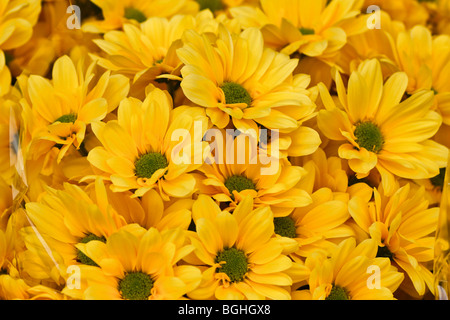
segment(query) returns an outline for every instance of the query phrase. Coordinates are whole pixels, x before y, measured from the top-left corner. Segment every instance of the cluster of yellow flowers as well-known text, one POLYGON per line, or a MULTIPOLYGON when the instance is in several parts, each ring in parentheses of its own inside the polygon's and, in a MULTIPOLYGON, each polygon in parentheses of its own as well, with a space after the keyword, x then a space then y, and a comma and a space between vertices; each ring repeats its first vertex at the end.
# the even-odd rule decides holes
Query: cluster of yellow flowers
POLYGON ((436 294, 433 270, 434 246, 450 140, 450 1, 379 0, 3 0, 0 7, 0 299, 124 299, 128 300, 175 299, 271 299, 275 300, 428 299, 436 294))

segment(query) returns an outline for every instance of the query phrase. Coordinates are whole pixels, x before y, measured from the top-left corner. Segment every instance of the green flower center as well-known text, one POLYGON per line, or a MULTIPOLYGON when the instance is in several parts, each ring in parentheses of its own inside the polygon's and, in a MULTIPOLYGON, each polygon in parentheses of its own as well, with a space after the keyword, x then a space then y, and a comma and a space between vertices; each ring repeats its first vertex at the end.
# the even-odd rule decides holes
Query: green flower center
POLYGON ((334 285, 333 286, 327 298, 326 296, 326 300, 349 300, 349 296, 344 288, 334 285))
POLYGON ((119 281, 118 289, 123 299, 128 300, 147 300, 151 294, 151 289, 153 288, 154 282, 150 275, 142 272, 130 272, 125 274, 125 277, 119 281))
POLYGON ((387 246, 379 246, 378 248, 376 257, 381 258, 390 258, 388 259, 392 260, 394 256, 392 252, 389 250, 387 246))
POLYGON ((219 263, 222 265, 216 269, 216 272, 224 273, 229 277, 231 282, 238 282, 243 280, 245 275, 248 270, 248 264, 246 256, 244 252, 235 248, 228 248, 218 253, 215 259, 215 263, 219 263))
POLYGON ((237 191, 238 193, 244 190, 248 190, 251 189, 256 190, 256 187, 254 183, 249 179, 243 176, 239 175, 235 175, 230 177, 226 180, 224 184, 225 186, 229 191, 233 198, 233 191, 237 191))
POLYGON ((244 103, 248 106, 251 104, 252 100, 251 96, 245 88, 239 84, 232 82, 226 82, 220 87, 223 91, 225 96, 226 104, 231 104, 244 103))
POLYGON ((297 236, 295 222, 291 217, 287 216, 288 217, 278 217, 274 218, 274 221, 275 233, 281 236, 285 237, 294 238, 297 236))
MULTIPOLYGON (((81 251, 77 248, 77 261, 85 265, 96 266, 98 266, 95 262, 81 251)), ((83 238, 78 242, 81 243, 88 243, 91 241, 95 240, 100 241, 104 243, 106 242, 106 238, 102 236, 103 237, 99 237, 93 234, 89 234, 83 238)))
POLYGON ((140 23, 141 23, 147 20, 147 17, 139 10, 132 7, 127 7, 126 9, 125 7, 124 17, 127 19, 131 20, 135 20, 140 23))
POLYGON ((67 114, 65 115, 64 115, 55 120, 54 123, 56 122, 67 123, 74 123, 77 119, 77 114, 67 114))
POLYGON ((446 168, 441 168, 440 171, 440 173, 436 176, 430 179, 430 181, 434 187, 436 187, 442 190, 444 185, 446 170, 446 168))
POLYGON ((299 29, 303 36, 304 35, 313 35, 315 34, 315 30, 313 29, 307 28, 303 28, 303 27, 299 29))
POLYGON ((159 153, 148 153, 143 155, 135 161, 135 173, 137 177, 144 178, 151 178, 152 176, 157 170, 166 168, 168 166, 168 162, 165 156, 159 153))
POLYGON ((360 147, 365 149, 371 152, 377 153, 381 151, 384 144, 384 139, 380 129, 373 123, 369 121, 367 122, 362 122, 357 125, 354 133, 356 137, 356 141, 360 147))
POLYGON ((200 6, 200 10, 209 9, 213 12, 216 11, 223 10, 224 8, 223 4, 221 0, 196 0, 196 1, 200 6))

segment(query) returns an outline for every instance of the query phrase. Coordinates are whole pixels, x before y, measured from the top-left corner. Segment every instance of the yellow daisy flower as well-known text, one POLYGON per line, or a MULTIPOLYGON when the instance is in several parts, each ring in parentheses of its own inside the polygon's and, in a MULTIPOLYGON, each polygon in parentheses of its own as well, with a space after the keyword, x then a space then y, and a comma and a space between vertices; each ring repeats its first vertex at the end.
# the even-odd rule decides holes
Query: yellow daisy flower
MULTIPOLYGON (((398 71, 397 56, 395 41, 398 34, 405 31, 405 26, 400 22, 395 20, 384 11, 379 11, 379 21, 381 28, 368 29, 364 32, 347 37, 347 43, 340 51, 339 55, 336 60, 336 64, 344 74, 349 75, 364 61, 370 59, 379 59, 383 75, 387 77, 398 71)), ((332 74, 330 71, 329 76, 329 82, 325 82, 331 89, 332 74)))
POLYGON ((410 30, 400 33, 397 38, 397 43, 398 63, 400 70, 405 72, 408 76, 408 82, 407 93, 412 94, 423 89, 435 91, 435 106, 436 110, 442 117, 445 124, 450 126, 450 79, 449 75, 450 69, 450 36, 444 35, 433 37, 431 31, 427 28, 423 26, 416 26, 410 30))
POLYGON ((179 14, 194 14, 199 11, 199 6, 197 2, 193 0, 105 0, 91 0, 100 9, 104 19, 94 19, 84 22, 81 29, 86 32, 103 33, 108 31, 122 28, 123 24, 130 23, 139 24, 152 17, 158 17, 169 18, 179 14))
POLYGON ((106 242, 94 241, 79 246, 81 250, 85 252, 98 264, 99 268, 90 269, 87 275, 88 286, 83 295, 83 299, 92 300, 173 300, 182 299, 184 295, 197 287, 201 279, 200 270, 194 266, 178 264, 180 260, 194 249, 193 245, 186 244, 185 235, 181 229, 173 229, 160 232, 153 227, 148 230, 138 227, 128 228, 133 225, 128 225, 111 235, 106 242))
POLYGON ((316 110, 307 90, 295 86, 296 82, 291 76, 299 60, 291 59, 285 55, 264 47, 264 43, 261 32, 255 28, 246 29, 238 35, 234 36, 225 27, 221 26, 217 37, 211 40, 207 35, 203 35, 191 30, 186 31, 183 37, 184 47, 177 50, 179 58, 186 65, 181 69, 182 77, 181 87, 185 96, 194 103, 206 108, 206 113, 214 125, 222 129, 230 123, 230 118, 237 129, 244 131, 249 128, 257 131, 257 123, 269 129, 277 129, 281 132, 291 132, 298 128, 298 121, 312 114, 316 110))
MULTIPOLYGON (((32 225, 23 229, 25 243, 27 247, 25 263, 27 272, 35 279, 52 279, 57 285, 65 285, 65 279, 69 276, 66 271, 69 266, 78 265, 96 266, 94 261, 77 248, 77 244, 95 241, 105 242, 108 237, 115 231, 126 224, 124 219, 108 206, 99 206, 92 201, 86 192, 76 185, 66 183, 63 190, 58 190, 47 188, 47 193, 42 195, 39 202, 31 202, 26 204, 26 213, 32 225)), ((96 188, 98 193, 105 192, 103 183, 97 179, 96 188)))
POLYGON ((242 134, 234 139, 228 135, 224 133, 223 149, 212 147, 216 151, 215 158, 207 161, 198 170, 203 174, 199 179, 199 194, 205 194, 228 206, 228 210, 232 211, 236 206, 240 202, 248 195, 253 198, 255 207, 270 206, 274 216, 286 216, 295 208, 311 204, 311 197, 307 192, 296 187, 305 172, 303 168, 291 165, 287 162, 273 157, 268 163, 261 157, 261 153, 255 152, 251 142, 241 141, 242 134))
POLYGON ((388 258, 376 258, 377 248, 376 242, 372 240, 367 240, 357 245, 352 237, 341 242, 329 256, 321 253, 317 253, 306 259, 305 265, 310 269, 310 276, 308 281, 309 289, 304 289, 293 292, 293 299, 300 300, 394 300, 393 293, 396 291, 403 279, 403 274, 399 272, 391 264, 388 258), (373 280, 369 277, 375 272, 372 270, 376 270, 373 280))
POLYGON ((382 188, 374 189, 374 199, 369 201, 357 196, 352 198, 349 202, 349 211, 355 222, 366 232, 367 236, 376 241, 378 247, 377 256, 389 258, 392 262, 399 266, 412 282, 418 294, 423 295, 427 287, 434 293, 433 277, 428 265, 433 259, 434 234, 436 230, 439 213, 439 208, 429 208, 429 204, 426 198, 424 188, 411 188, 410 183, 400 188, 391 196, 387 196, 382 188))
POLYGON ((308 206, 297 208, 289 215, 285 217, 274 217, 275 234, 280 237, 285 237, 295 239, 299 245, 299 249, 293 253, 302 257, 306 257, 315 252, 322 250, 329 252, 341 241, 345 238, 354 237, 354 233, 350 226, 344 224, 350 217, 347 207, 348 200, 346 194, 334 194, 329 188, 322 188, 315 192, 311 195, 313 202, 308 206))
POLYGON ((19 80, 25 98, 20 101, 24 109, 23 116, 25 124, 31 136, 30 148, 27 152, 29 156, 35 159, 48 157, 50 151, 54 148, 58 148, 57 157, 59 163, 72 145, 83 153, 83 141, 85 137, 87 126, 93 122, 101 120, 118 106, 119 102, 127 95, 129 88, 128 79, 121 75, 110 75, 109 71, 99 75, 95 69, 95 63, 91 63, 85 71, 83 58, 76 63, 66 55, 56 61, 53 67, 52 80, 36 75, 31 75, 19 80))
POLYGON ((344 86, 341 76, 336 71, 335 80, 340 104, 337 105, 324 85, 319 85, 321 96, 326 109, 319 111, 317 119, 319 127, 324 135, 330 139, 343 142, 338 151, 341 158, 348 160, 349 167, 356 173, 358 179, 366 178, 375 167, 382 177, 381 182, 386 193, 393 194, 396 176, 404 178, 417 179, 430 178, 439 174, 439 168, 445 166, 448 155, 447 148, 431 140, 441 125, 442 119, 440 115, 431 110, 433 99, 433 91, 422 91, 401 102, 408 82, 406 74, 401 72, 393 74, 384 84, 380 64, 377 60, 368 60, 359 66, 357 70, 351 74, 347 90, 344 86))
POLYGON ((349 36, 358 34, 367 30, 366 23, 367 18, 360 14, 362 5, 361 0, 335 0, 331 1, 319 0, 314 1, 302 0, 283 0, 279 1, 261 0, 261 8, 240 7, 230 9, 232 15, 244 28, 257 27, 261 29, 266 45, 285 54, 300 58, 298 66, 294 73, 303 72, 311 75, 313 85, 322 82, 329 82, 330 69, 335 63, 340 51, 346 43, 349 36))
POLYGON ((201 197, 202 205, 194 206, 193 213, 197 232, 190 234, 191 242, 195 248, 193 257, 187 257, 186 260, 195 264, 203 266, 202 281, 197 289, 187 294, 189 298, 197 299, 241 300, 245 299, 252 300, 258 299, 289 300, 290 294, 288 288, 293 282, 286 272, 294 264, 283 252, 283 246, 279 239, 273 237, 274 230, 273 216, 269 207, 264 207, 253 210, 252 198, 248 197, 237 207, 233 214, 226 211, 221 211, 218 205, 210 198, 201 197))
POLYGON ((315 57, 322 56, 326 57, 336 53, 346 43, 347 33, 355 32, 356 27, 349 28, 351 24, 357 24, 360 28, 359 32, 364 31, 365 24, 357 23, 355 17, 360 14, 362 3, 357 0, 344 1, 338 0, 327 1, 285 0, 275 2, 268 0, 261 0, 261 9, 245 7, 241 7, 230 10, 233 16, 239 20, 244 27, 257 26, 261 28, 268 45, 289 55, 297 51, 308 56, 315 57))
POLYGON ((135 98, 127 98, 122 101, 118 109, 118 119, 106 123, 100 122, 93 126, 94 131, 102 145, 90 151, 87 158, 92 165, 100 171, 99 175, 112 182, 111 187, 113 191, 118 192, 133 190, 135 196, 142 196, 151 189, 156 189, 166 202, 172 197, 179 198, 191 196, 196 187, 196 180, 191 172, 199 168, 202 163, 203 149, 207 144, 202 142, 203 133, 206 129, 205 116, 195 114, 195 107, 191 110, 185 108, 186 112, 177 112, 178 108, 172 110, 172 100, 168 92, 153 88, 143 102, 135 98), (176 131, 181 132, 183 138, 195 128, 195 122, 203 123, 197 135, 191 135, 192 139, 184 139, 181 143, 184 150, 195 148, 188 159, 182 159, 177 150, 180 146, 176 131), (200 156, 200 161, 195 160, 200 156))
POLYGON ((189 15, 177 15, 171 18, 157 17, 152 17, 137 26, 132 24, 124 24, 122 32, 117 30, 106 32, 103 39, 92 40, 103 50, 104 54, 98 56, 92 55, 93 59, 98 60, 99 65, 111 71, 125 75, 132 80, 132 88, 131 92, 134 97, 143 98, 144 89, 150 82, 162 89, 174 90, 179 86, 181 63, 175 51, 182 46, 181 38, 185 30, 192 29, 202 32, 216 32, 218 24, 210 11, 203 11, 195 16, 189 15))

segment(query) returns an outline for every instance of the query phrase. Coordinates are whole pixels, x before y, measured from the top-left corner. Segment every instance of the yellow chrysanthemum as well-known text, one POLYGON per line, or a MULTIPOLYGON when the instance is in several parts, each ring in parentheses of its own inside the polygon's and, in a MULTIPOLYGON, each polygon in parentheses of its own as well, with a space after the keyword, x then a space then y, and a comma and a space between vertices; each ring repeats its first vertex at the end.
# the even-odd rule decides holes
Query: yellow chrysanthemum
POLYGON ((198 199, 201 203, 193 206, 193 213, 196 230, 190 237, 195 249, 192 256, 186 258, 189 263, 202 266, 203 273, 202 281, 197 289, 187 294, 189 298, 197 299, 241 300, 245 299, 252 300, 259 299, 290 300, 290 293, 286 288, 292 284, 292 280, 286 272, 290 269, 293 263, 283 252, 283 245, 281 241, 273 236, 274 232, 273 215, 269 207, 264 207, 253 210, 252 198, 248 197, 240 204, 232 214, 226 211, 221 211, 219 207, 211 198, 204 196, 198 199))
POLYGON ((93 127, 96 135, 102 145, 90 151, 88 157, 89 162, 100 171, 100 175, 112 182, 111 190, 119 192, 133 190, 135 196, 141 196, 151 189, 156 189, 166 201, 171 197, 180 198, 192 195, 196 187, 196 178, 190 173, 202 165, 203 149, 206 143, 202 145, 202 140, 206 117, 195 113, 195 108, 179 112, 182 108, 172 109, 172 101, 169 93, 153 87, 143 102, 134 98, 128 98, 122 101, 118 109, 118 119, 103 123, 97 123, 93 127), (183 150, 195 148, 189 159, 182 159, 176 149, 181 147, 176 130, 182 134, 181 139, 192 131, 197 120, 204 124, 200 126, 200 131, 190 139, 183 139, 183 150), (199 153, 201 161, 196 161, 199 153))
MULTIPOLYGON (((385 11, 379 11, 379 23, 381 27, 372 29, 368 28, 362 33, 351 35, 347 38, 347 43, 340 51, 339 55, 336 60, 336 64, 343 73, 349 75, 364 61, 370 59, 379 59, 383 74, 386 78, 399 70, 396 60, 397 55, 395 47, 395 40, 398 34, 405 31, 405 27, 401 22, 393 20, 385 11)), ((328 82, 324 82, 331 88, 332 74, 330 71, 328 82)))
POLYGON ((447 148, 431 140, 442 124, 442 117, 431 109, 434 95, 432 91, 421 91, 401 102, 408 83, 406 74, 399 72, 394 74, 384 83, 380 65, 377 60, 368 60, 362 64, 351 74, 347 90, 340 75, 336 73, 335 79, 340 105, 336 105, 325 86, 319 85, 322 99, 326 109, 320 111, 317 119, 319 127, 325 136, 330 139, 344 142, 339 148, 339 157, 348 160, 349 167, 356 173, 358 179, 367 177, 374 168, 381 174, 383 187, 388 194, 392 194, 396 176, 413 179, 430 178, 439 174, 439 168, 444 167, 448 156, 447 148))
POLYGON ((285 0, 279 1, 261 0, 261 8, 239 7, 230 9, 232 14, 245 28, 252 27, 257 27, 261 29, 266 45, 283 53, 300 57, 299 65, 295 72, 303 72, 311 75, 313 85, 326 80, 330 71, 330 66, 334 65, 340 51, 346 43, 349 36, 358 34, 366 30, 366 18, 360 14, 363 1, 357 0, 335 0, 331 1, 319 0, 314 1, 302 0, 285 0))
POLYGON ((67 56, 63 56, 56 61, 53 67, 52 81, 37 75, 33 75, 19 79, 24 97, 21 102, 24 109, 23 114, 24 122, 32 140, 29 147, 28 154, 31 158, 36 159, 49 156, 53 148, 58 148, 57 157, 59 163, 72 145, 81 152, 85 152, 82 144, 86 134, 86 129, 92 122, 101 120, 110 112, 116 108, 121 100, 127 95, 129 88, 128 79, 121 75, 110 75, 109 71, 100 74, 95 69, 95 63, 91 63, 85 71, 84 59, 80 59, 77 64, 67 56))
POLYGON ((408 82, 407 93, 412 94, 423 89, 435 91, 435 102, 436 110, 442 117, 445 124, 450 126, 450 36, 444 35, 433 37, 431 31, 423 26, 416 26, 409 31, 400 33, 397 38, 398 63, 401 71, 404 71, 408 76, 408 82))
POLYGON ((124 74, 132 80, 132 95, 141 99, 145 88, 151 81, 154 85, 162 87, 165 83, 168 89, 173 91, 179 85, 179 81, 170 82, 171 79, 180 80, 180 71, 182 64, 176 54, 176 49, 182 47, 181 37, 186 29, 193 29, 202 32, 217 32, 218 24, 210 11, 205 10, 196 15, 177 15, 171 18, 154 17, 150 18, 138 26, 131 24, 124 24, 123 31, 110 31, 104 34, 104 39, 93 40, 106 54, 93 57, 98 60, 101 66, 116 73, 124 74))
POLYGON ((393 293, 397 290, 404 277, 402 273, 398 272, 391 264, 388 258, 376 258, 377 246, 375 241, 369 239, 357 245, 354 239, 350 238, 341 242, 329 256, 322 253, 317 253, 306 259, 305 264, 310 270, 310 276, 307 282, 309 289, 304 289, 296 291, 292 293, 293 299, 300 300, 389 300, 394 299, 393 293), (372 280, 370 277, 374 270, 378 270, 378 278, 372 280))
POLYGON ((354 18, 359 15, 362 5, 361 1, 355 0, 346 1, 338 0, 328 1, 284 0, 276 2, 268 0, 261 0, 261 10, 245 7, 231 9, 233 16, 239 20, 244 27, 251 27, 256 26, 262 28, 265 39, 268 45, 289 55, 297 51, 308 56, 325 58, 336 53, 346 42, 347 34, 362 32, 364 25, 354 18), (350 28, 351 24, 355 25, 350 28))
POLYGON ((78 247, 95 261, 99 268, 90 268, 86 276, 88 285, 87 289, 84 291, 83 298, 89 300, 171 300, 182 299, 184 295, 197 287, 201 279, 201 272, 197 267, 178 264, 180 260, 194 249, 193 245, 186 244, 185 234, 179 229, 173 229, 160 232, 154 228, 147 229, 129 225, 122 228, 110 236, 105 243, 98 241, 93 241, 78 247))
POLYGON ((224 141, 215 141, 218 145, 211 149, 215 149, 214 159, 210 159, 198 169, 203 174, 199 179, 199 193, 210 196, 220 202, 228 205, 228 210, 232 211, 246 196, 251 196, 254 200, 255 207, 270 206, 274 216, 286 216, 295 208, 311 204, 311 196, 305 191, 296 187, 305 172, 303 168, 291 165, 285 161, 273 157, 266 159, 261 158, 261 151, 255 153, 255 148, 252 148, 252 143, 241 134, 234 139, 224 133, 224 141))
POLYGON ((230 122, 230 118, 237 129, 244 131, 250 128, 258 132, 257 124, 269 129, 277 129, 281 132, 291 132, 298 128, 300 120, 310 117, 315 110, 315 105, 312 101, 307 90, 295 86, 296 82, 291 75, 297 65, 298 60, 264 47, 264 43, 261 32, 255 28, 250 28, 235 36, 221 25, 218 36, 211 39, 206 35, 201 35, 191 30, 186 31, 183 40, 184 44, 183 48, 177 50, 179 58, 185 65, 181 70, 183 79, 181 85, 184 94, 192 102, 205 108, 207 113, 213 124, 220 128, 225 128, 230 122))
POLYGON ((424 188, 416 189, 407 184, 400 188, 391 196, 387 196, 382 188, 374 189, 374 199, 369 201, 357 196, 352 198, 349 202, 349 212, 354 220, 378 246, 377 256, 388 258, 405 272, 413 284, 419 295, 424 295, 427 286, 434 293, 433 277, 428 265, 433 260, 434 234, 436 230, 439 208, 428 208, 429 204, 426 198, 424 188))
MULTIPOLYGON (((78 186, 66 183, 63 190, 56 190, 47 188, 47 194, 42 195, 40 202, 31 202, 26 204, 26 213, 31 222, 31 227, 23 228, 23 233, 26 245, 28 249, 24 263, 27 271, 33 278, 47 280, 52 279, 57 285, 65 285, 65 279, 69 276, 66 271, 69 266, 78 265, 95 265, 95 262, 77 248, 78 243, 87 243, 91 241, 105 241, 114 232, 126 224, 125 220, 107 205, 101 206, 95 204, 83 190, 78 186)), ((98 193, 105 192, 103 183, 99 179, 96 183, 96 189, 98 193)))
POLYGON ((86 32, 103 33, 111 30, 120 29, 124 24, 129 23, 139 24, 152 17, 158 17, 169 18, 179 14, 194 14, 199 10, 199 6, 197 2, 193 0, 106 0, 91 0, 100 9, 104 20, 96 19, 83 23, 82 30, 86 32))
POLYGON ((354 236, 353 229, 344 223, 350 218, 347 207, 348 197, 344 194, 334 194, 329 188, 322 188, 315 192, 311 195, 313 202, 308 206, 297 208, 287 217, 274 217, 275 233, 279 236, 294 239, 298 242, 299 249, 295 251, 296 255, 306 257, 315 252, 322 250, 329 252, 343 239, 354 236))

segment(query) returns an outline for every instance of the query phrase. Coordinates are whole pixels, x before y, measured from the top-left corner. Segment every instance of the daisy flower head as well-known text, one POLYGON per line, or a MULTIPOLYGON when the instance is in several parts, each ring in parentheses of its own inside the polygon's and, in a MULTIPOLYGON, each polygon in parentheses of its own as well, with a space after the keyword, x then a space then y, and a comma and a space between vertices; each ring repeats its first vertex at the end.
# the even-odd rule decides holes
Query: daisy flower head
MULTIPOLYGON (((251 136, 248 140, 246 135, 241 133, 235 137, 228 131, 222 135, 217 135, 211 150, 215 151, 213 159, 207 158, 204 163, 199 169, 202 175, 199 181, 199 193, 209 196, 220 202, 231 211, 247 196, 252 196, 255 207, 270 206, 271 210, 275 216, 286 216, 295 208, 311 204, 311 196, 305 191, 296 187, 305 172, 302 167, 290 165, 286 160, 274 157, 272 153, 265 153, 256 147, 257 141, 256 136, 251 136)), ((217 132, 223 132, 217 129, 217 132)))
POLYGON ((358 0, 335 0, 331 1, 319 0, 315 1, 299 0, 284 0, 277 2, 266 0, 261 0, 260 8, 240 7, 230 9, 232 15, 244 28, 255 27, 261 29, 265 43, 269 47, 293 57, 299 57, 299 64, 293 73, 307 73, 311 75, 313 85, 322 82, 329 82, 329 74, 331 66, 335 65, 337 59, 349 36, 360 34, 367 30, 366 17, 361 15, 362 1, 358 0))
POLYGON ((450 80, 449 76, 450 64, 450 35, 445 35, 433 36, 430 30, 424 26, 418 25, 407 31, 400 33, 397 38, 397 62, 400 69, 408 75, 408 82, 407 93, 412 94, 421 90, 432 90, 435 94, 434 108, 442 116, 444 125, 450 125, 450 80))
POLYGON ((419 295, 424 295, 427 287, 434 293, 433 277, 428 264, 433 260, 434 244, 434 234, 436 230, 439 213, 439 207, 431 208, 425 194, 425 188, 412 188, 409 183, 397 189, 393 195, 387 195, 383 188, 374 189, 374 198, 369 200, 356 196, 349 201, 349 211, 353 219, 365 232, 367 237, 375 240, 378 247, 376 256, 389 258, 393 264, 397 265, 413 285, 419 295))
POLYGON ((102 39, 92 40, 104 53, 92 56, 100 65, 115 73, 123 74, 132 80, 132 88, 131 92, 134 97, 142 98, 146 87, 150 82, 156 86, 173 91, 179 86, 181 63, 175 51, 183 45, 181 39, 185 30, 190 29, 196 30, 201 33, 206 32, 216 33, 219 25, 210 11, 206 10, 194 15, 183 15, 179 14, 169 18, 165 17, 152 17, 138 25, 126 23, 121 30, 113 30, 105 33, 102 39))
POLYGON ((129 81, 122 75, 112 75, 108 70, 100 75, 95 63, 82 58, 75 62, 67 55, 58 58, 53 67, 51 80, 38 75, 22 76, 19 81, 24 97, 21 101, 25 126, 31 137, 28 153, 31 158, 35 159, 49 157, 53 148, 57 148, 57 160, 59 163, 72 145, 78 150, 82 150, 87 128, 92 122, 101 120, 118 106, 119 102, 129 93, 129 81))
POLYGON ((172 105, 172 100, 168 92, 153 87, 143 102, 131 97, 123 100, 117 110, 118 114, 117 119, 106 122, 97 122, 93 127, 95 133, 101 144, 89 152, 87 159, 98 170, 98 174, 107 180, 112 182, 111 189, 116 192, 133 191, 135 196, 141 196, 152 189, 157 190, 166 202, 172 197, 180 198, 192 195, 196 187, 196 180, 192 172, 201 166, 203 153, 206 142, 202 144, 203 130, 207 127, 207 116, 195 114, 195 109, 183 109, 187 112, 179 113, 172 105), (199 134, 190 136, 190 132, 194 129, 195 123, 200 123, 200 129, 199 134), (178 148, 185 150, 194 151, 179 156, 178 148), (183 139, 187 135, 194 138, 183 139), (183 138, 181 144, 177 138, 183 138), (196 160, 200 154, 200 161, 196 160))
POLYGON ((305 264, 310 270, 310 276, 308 282, 309 289, 301 289, 293 292, 293 299, 298 300, 395 300, 393 293, 396 291, 403 279, 403 274, 397 271, 391 264, 388 258, 376 258, 377 248, 375 241, 371 240, 367 240, 357 244, 354 238, 349 238, 341 242, 333 251, 330 256, 322 253, 317 253, 306 259, 305 264), (371 277, 374 273, 374 269, 376 276, 372 279, 371 277))
POLYGON ((130 224, 113 233, 105 242, 95 241, 80 245, 79 248, 93 259, 99 267, 91 270, 87 275, 88 286, 83 294, 84 299, 91 300, 173 300, 182 299, 184 295, 197 287, 201 279, 201 272, 196 266, 179 264, 180 260, 194 249, 193 245, 187 244, 185 233, 179 229, 166 230, 161 232, 154 228, 146 229, 130 224))
POLYGON ((262 299, 289 300, 291 295, 286 288, 292 284, 292 280, 287 273, 293 263, 291 259, 283 253, 283 246, 281 241, 273 237, 274 228, 273 221, 273 215, 269 207, 253 208, 251 197, 247 197, 236 209, 233 214, 226 211, 221 211, 219 206, 209 197, 204 196, 199 199, 202 203, 193 207, 193 215, 197 232, 190 234, 191 242, 194 247, 193 256, 185 257, 187 261, 202 267, 202 280, 198 288, 187 294, 191 299, 248 300, 262 299))
MULTIPOLYGON (((25 205, 27 218, 30 222, 30 226, 24 227, 22 231, 27 249, 24 261, 28 273, 35 279, 52 280, 58 285, 64 285, 67 277, 67 267, 74 265, 83 265, 96 266, 94 261, 77 248, 78 244, 93 241, 105 242, 108 237, 115 231, 126 224, 124 219, 108 206, 104 207, 93 202, 87 193, 78 186, 66 182, 62 190, 47 188, 47 193, 42 195, 38 202, 30 202, 25 205)), ((102 180, 96 180, 95 187, 98 193, 105 192, 102 180)))
POLYGON ((355 0, 346 1, 338 0, 326 1, 322 0, 311 2, 303 0, 283 0, 278 3, 268 0, 261 0, 261 9, 257 8, 242 7, 231 9, 231 13, 245 27, 257 26, 261 28, 268 45, 289 55, 297 51, 310 57, 329 56, 336 53, 346 43, 347 33, 356 32, 349 27, 351 23, 355 24, 363 31, 362 24, 355 19, 360 13, 362 5, 361 1, 355 0))
POLYGON ((257 126, 261 125, 269 129, 277 129, 281 132, 291 132, 298 128, 298 120, 307 115, 312 114, 315 110, 315 106, 306 90, 297 90, 292 79, 292 73, 299 61, 295 59, 291 59, 287 56, 265 47, 261 32, 256 28, 249 28, 238 34, 233 34, 222 25, 217 36, 212 38, 190 30, 186 31, 183 37, 184 47, 177 50, 178 56, 184 65, 181 71, 182 76, 181 87, 185 96, 194 104, 204 107, 213 124, 222 129, 232 124, 236 129, 244 131, 249 128, 257 131, 257 126))
POLYGON ((311 195, 313 201, 310 205, 294 209, 290 215, 283 217, 274 217, 275 234, 279 237, 294 239, 298 244, 298 248, 293 254, 303 257, 307 257, 313 253, 322 250, 329 253, 339 242, 346 238, 354 237, 354 233, 351 227, 345 224, 350 218, 347 206, 348 197, 333 193, 329 188, 323 188, 318 190, 311 195))
POLYGON ((396 184, 396 177, 417 179, 434 177, 439 173, 439 169, 446 165, 448 154, 447 148, 431 140, 442 124, 442 117, 436 112, 431 110, 434 96, 432 91, 421 91, 402 101, 408 82, 406 74, 401 72, 395 73, 384 83, 379 61, 374 59, 365 61, 351 75, 346 89, 340 74, 336 72, 335 79, 339 99, 336 104, 323 84, 319 85, 321 96, 326 109, 320 110, 317 119, 319 128, 326 137, 332 140, 344 142, 340 145, 338 152, 340 158, 348 160, 348 166, 356 173, 358 180, 367 177, 374 168, 381 174, 381 182, 386 193, 391 194, 396 184))

